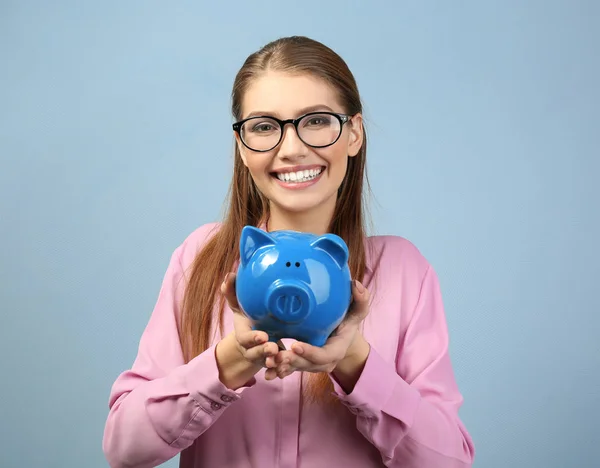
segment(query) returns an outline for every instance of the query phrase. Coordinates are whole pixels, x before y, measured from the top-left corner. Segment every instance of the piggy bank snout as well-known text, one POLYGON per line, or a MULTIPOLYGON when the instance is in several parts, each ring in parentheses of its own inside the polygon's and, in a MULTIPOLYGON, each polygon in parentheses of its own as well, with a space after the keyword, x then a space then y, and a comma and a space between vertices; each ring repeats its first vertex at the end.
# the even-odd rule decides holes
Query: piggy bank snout
POLYGON ((266 296, 266 305, 269 312, 279 320, 288 323, 296 323, 304 320, 314 308, 315 304, 314 296, 308 287, 302 283, 297 281, 275 281, 268 290, 266 296))

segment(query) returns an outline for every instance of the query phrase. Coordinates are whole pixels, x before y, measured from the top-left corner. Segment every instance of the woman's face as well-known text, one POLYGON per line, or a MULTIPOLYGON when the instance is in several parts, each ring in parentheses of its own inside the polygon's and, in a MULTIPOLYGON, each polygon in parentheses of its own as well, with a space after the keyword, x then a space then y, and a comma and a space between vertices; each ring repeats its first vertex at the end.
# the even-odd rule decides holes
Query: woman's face
MULTIPOLYGON (((281 142, 274 148, 266 152, 259 152, 246 148, 236 133, 236 138, 242 159, 259 190, 271 202, 271 210, 293 213, 328 212, 332 214, 335 206, 338 190, 346 174, 348 158, 356 156, 362 144, 363 139, 361 114, 356 114, 349 123, 342 124, 342 132, 339 138, 333 145, 323 148, 314 148, 306 144, 299 138, 293 125, 284 126, 281 142)), ((322 80, 308 75, 296 75, 270 71, 253 81, 246 92, 242 102, 242 119, 255 115, 275 117, 281 119, 292 119, 314 111, 327 111, 342 114, 346 112, 339 101, 335 89, 322 80)), ((272 138, 273 126, 267 122, 257 120, 245 127, 246 142, 272 138)), ((323 134, 325 121, 317 116, 300 124, 305 139, 318 137, 313 135, 323 134)))

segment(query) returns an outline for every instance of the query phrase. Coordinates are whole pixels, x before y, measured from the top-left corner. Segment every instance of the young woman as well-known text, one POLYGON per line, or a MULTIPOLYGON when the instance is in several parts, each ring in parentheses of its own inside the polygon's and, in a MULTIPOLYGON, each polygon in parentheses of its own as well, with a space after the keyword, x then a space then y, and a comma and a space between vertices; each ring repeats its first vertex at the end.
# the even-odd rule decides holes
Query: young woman
POLYGON ((448 352, 448 334, 438 280, 432 267, 409 241, 395 236, 367 237, 363 226, 363 189, 367 147, 358 88, 345 62, 325 45, 301 36, 276 40, 248 57, 236 77, 231 98, 236 146, 229 210, 223 222, 200 226, 173 253, 154 311, 140 341, 139 353, 131 369, 121 374, 113 385, 103 443, 104 452, 112 467, 155 467, 180 453, 181 467, 390 467, 439 468, 472 466, 474 443, 457 415, 463 399, 456 384, 448 352), (253 330, 237 304, 234 290, 241 229, 249 224, 267 231, 288 229, 319 234, 331 232, 343 237, 350 250, 349 264, 354 281, 352 307, 345 320, 322 348, 291 340, 268 342, 266 333, 253 330))

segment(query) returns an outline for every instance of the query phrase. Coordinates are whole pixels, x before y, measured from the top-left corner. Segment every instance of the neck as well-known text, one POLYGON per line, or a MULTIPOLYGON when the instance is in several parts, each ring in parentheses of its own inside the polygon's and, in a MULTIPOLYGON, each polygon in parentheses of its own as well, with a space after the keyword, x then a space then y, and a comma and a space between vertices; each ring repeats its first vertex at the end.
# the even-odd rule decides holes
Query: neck
POLYGON ((271 202, 270 209, 270 213, 267 225, 267 231, 286 230, 292 230, 302 232, 312 233, 318 235, 328 233, 331 221, 335 208, 335 198, 332 203, 326 203, 308 212, 292 212, 282 209, 271 202))

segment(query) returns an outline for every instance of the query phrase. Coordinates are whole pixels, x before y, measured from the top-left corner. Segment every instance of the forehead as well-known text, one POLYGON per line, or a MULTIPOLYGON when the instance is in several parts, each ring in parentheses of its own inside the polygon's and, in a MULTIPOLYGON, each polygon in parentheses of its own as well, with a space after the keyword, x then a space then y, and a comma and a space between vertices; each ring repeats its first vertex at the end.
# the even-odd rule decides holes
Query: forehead
POLYGON ((244 118, 251 114, 264 113, 282 118, 290 118, 298 116, 305 109, 318 106, 326 106, 337 112, 342 111, 337 94, 334 88, 322 79, 306 74, 299 75, 280 72, 269 71, 253 80, 249 86, 242 100, 242 117, 244 118))

